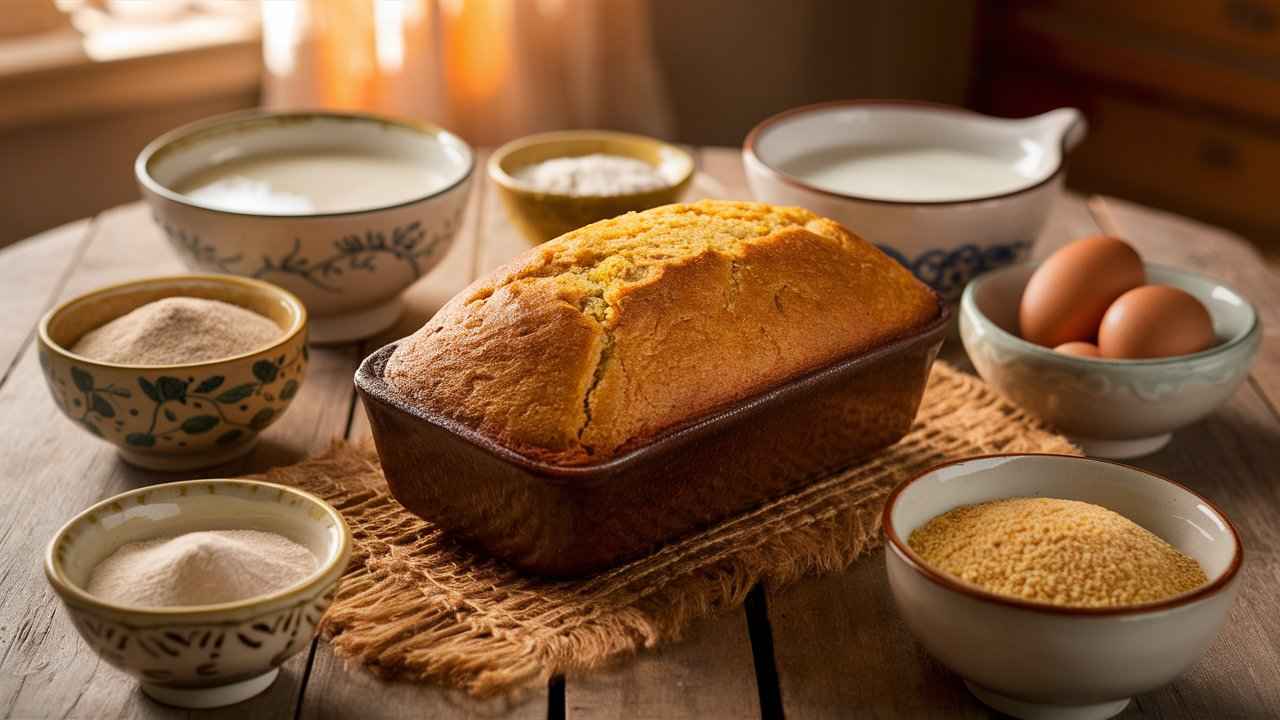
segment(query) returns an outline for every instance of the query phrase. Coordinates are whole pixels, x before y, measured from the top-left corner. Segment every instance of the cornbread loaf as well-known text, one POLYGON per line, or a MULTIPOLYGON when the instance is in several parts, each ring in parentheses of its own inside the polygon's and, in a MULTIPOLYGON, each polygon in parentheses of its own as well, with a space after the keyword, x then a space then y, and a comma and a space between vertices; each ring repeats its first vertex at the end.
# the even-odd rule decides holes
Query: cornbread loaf
POLYGON ((534 248, 462 291, 415 334, 402 341, 387 362, 384 378, 407 401, 472 428, 527 457, 563 465, 579 465, 604 461, 668 429, 836 360, 876 348, 927 324, 941 311, 933 293, 896 262, 837 223, 801 209, 742 202, 706 201, 666 206, 594 223, 534 248))

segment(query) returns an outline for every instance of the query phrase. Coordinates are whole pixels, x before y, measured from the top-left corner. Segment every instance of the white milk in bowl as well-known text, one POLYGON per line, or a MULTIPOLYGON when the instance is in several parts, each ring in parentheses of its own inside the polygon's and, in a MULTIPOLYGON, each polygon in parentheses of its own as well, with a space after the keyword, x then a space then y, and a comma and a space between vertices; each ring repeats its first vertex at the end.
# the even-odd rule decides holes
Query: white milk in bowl
POLYGON ((868 146, 829 150, 801 155, 784 164, 782 170, 820 189, 841 194, 880 200, 907 202, 943 202, 1001 195, 1024 188, 1038 181, 1034 175, 1021 173, 1018 164, 1002 158, 964 150, 939 147, 890 147, 868 146))
POLYGON ((299 215, 354 212, 367 209, 394 206, 414 200, 444 188, 449 180, 414 159, 387 154, 336 149, 331 150, 282 151, 244 156, 201 169, 176 183, 175 190, 203 206, 234 212, 274 215, 299 215))

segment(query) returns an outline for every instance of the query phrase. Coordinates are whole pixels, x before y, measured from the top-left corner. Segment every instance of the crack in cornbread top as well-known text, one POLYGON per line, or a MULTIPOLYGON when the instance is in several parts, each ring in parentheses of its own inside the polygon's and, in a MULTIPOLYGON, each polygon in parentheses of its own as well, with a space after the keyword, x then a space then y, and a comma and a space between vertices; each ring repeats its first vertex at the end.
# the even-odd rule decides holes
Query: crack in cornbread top
POLYGON ((801 209, 736 202, 704 201, 629 214, 584 227, 533 249, 461 292, 393 353, 385 373, 387 381, 412 403, 470 426, 526 456, 566 465, 603 461, 669 428, 841 357, 879 346, 928 322, 939 312, 934 295, 901 266, 839 225, 801 209))

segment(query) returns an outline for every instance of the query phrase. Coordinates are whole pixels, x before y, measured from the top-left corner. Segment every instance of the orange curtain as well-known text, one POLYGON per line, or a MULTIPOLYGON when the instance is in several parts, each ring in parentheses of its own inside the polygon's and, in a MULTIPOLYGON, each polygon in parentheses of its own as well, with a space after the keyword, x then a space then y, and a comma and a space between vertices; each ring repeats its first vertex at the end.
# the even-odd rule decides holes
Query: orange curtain
POLYGON ((529 132, 578 127, 610 127, 664 137, 673 135, 673 121, 650 35, 649 0, 300 0, 296 2, 263 1, 264 49, 267 71, 265 102, 269 108, 308 107, 359 109, 430 120, 453 130, 475 144, 491 145, 529 132))

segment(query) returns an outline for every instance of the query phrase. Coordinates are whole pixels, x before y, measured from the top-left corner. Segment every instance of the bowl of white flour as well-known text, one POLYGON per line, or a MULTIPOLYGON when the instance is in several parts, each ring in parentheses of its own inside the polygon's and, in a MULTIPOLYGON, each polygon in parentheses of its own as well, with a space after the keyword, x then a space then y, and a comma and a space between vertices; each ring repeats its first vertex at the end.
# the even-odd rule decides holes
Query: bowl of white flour
POLYGON ((308 646, 335 595, 351 554, 351 534, 339 512, 317 497, 291 487, 249 480, 206 479, 146 487, 109 498, 83 511, 60 529, 49 544, 45 559, 46 576, 85 642, 108 663, 138 678, 146 695, 166 704, 189 708, 213 708, 240 702, 266 690, 275 680, 281 663, 308 646))
POLYGON ((540 243, 596 221, 679 201, 690 187, 696 166, 691 155, 677 146, 644 136, 608 131, 562 131, 526 136, 502 146, 489 157, 488 174, 497 186, 510 219, 532 243, 540 243))

